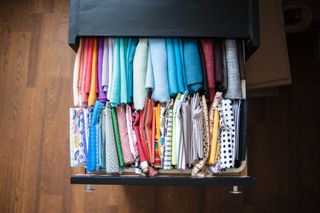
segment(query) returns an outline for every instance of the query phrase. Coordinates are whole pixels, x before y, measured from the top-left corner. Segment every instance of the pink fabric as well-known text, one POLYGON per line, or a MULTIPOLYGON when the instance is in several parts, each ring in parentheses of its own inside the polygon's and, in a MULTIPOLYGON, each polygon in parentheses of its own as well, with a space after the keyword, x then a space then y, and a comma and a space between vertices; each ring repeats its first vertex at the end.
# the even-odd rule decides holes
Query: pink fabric
POLYGON ((200 41, 202 48, 205 61, 206 71, 208 86, 208 97, 209 101, 213 101, 214 100, 215 92, 215 86, 214 67, 214 46, 213 39, 201 39, 200 41))

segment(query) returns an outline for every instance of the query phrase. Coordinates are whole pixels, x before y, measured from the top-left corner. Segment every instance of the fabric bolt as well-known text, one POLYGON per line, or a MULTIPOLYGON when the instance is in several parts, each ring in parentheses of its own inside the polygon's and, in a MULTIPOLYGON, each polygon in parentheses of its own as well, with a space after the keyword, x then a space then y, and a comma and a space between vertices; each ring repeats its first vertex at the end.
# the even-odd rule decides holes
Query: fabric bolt
POLYGON ((217 86, 216 84, 217 89, 221 90, 222 88, 223 78, 224 80, 223 71, 223 58, 222 47, 222 43, 220 39, 216 39, 214 45, 214 77, 217 84, 217 86))
POLYGON ((97 168, 96 167, 98 156, 97 157, 97 152, 98 144, 97 144, 99 137, 97 130, 97 126, 99 123, 100 115, 101 109, 102 111, 103 104, 98 101, 96 101, 94 105, 93 111, 90 122, 89 131, 89 139, 88 152, 87 167, 87 171, 90 172, 96 171, 97 168))
POLYGON ((125 38, 121 38, 120 41, 120 53, 119 51, 120 59, 120 85, 121 83, 120 92, 120 103, 126 104, 128 100, 127 91, 127 78, 126 63, 126 59, 127 39, 125 38))
POLYGON ((73 94, 74 106, 78 106, 80 105, 79 94, 79 84, 80 66, 81 60, 83 53, 83 41, 84 40, 80 39, 79 46, 76 56, 75 61, 73 75, 73 94))
POLYGON ((203 81, 202 74, 202 69, 200 55, 197 40, 195 39, 184 39, 184 43, 183 41, 184 47, 184 60, 185 76, 188 87, 189 92, 191 93, 195 93, 201 90, 203 81))
POLYGON ((145 121, 145 126, 146 142, 148 147, 149 153, 148 151, 149 158, 149 162, 152 163, 154 162, 154 151, 153 153, 154 139, 152 130, 153 122, 153 114, 154 102, 152 99, 148 99, 147 102, 147 107, 145 108, 146 112, 145 121))
POLYGON ((93 38, 88 38, 87 58, 87 62, 85 78, 85 93, 89 94, 91 89, 91 85, 92 69, 93 56, 94 40, 97 40, 93 38))
POLYGON ((129 38, 128 43, 128 45, 126 55, 126 62, 127 80, 127 96, 128 100, 127 101, 128 103, 132 103, 133 101, 133 63, 135 52, 139 39, 135 38, 129 38))
POLYGON ((130 105, 126 105, 126 119, 128 135, 130 148, 131 153, 134 159, 137 159, 138 155, 136 144, 136 138, 135 133, 133 127, 133 120, 132 109, 130 105))
POLYGON ((145 88, 145 84, 147 67, 147 62, 148 50, 147 39, 139 39, 139 42, 136 48, 136 50, 133 61, 133 97, 134 107, 137 111, 143 109, 146 96, 147 96, 147 92, 145 88))
POLYGON ((126 119, 126 110, 124 105, 123 105, 116 107, 117 118, 119 130, 121 145, 123 156, 124 162, 127 164, 132 164, 134 161, 133 155, 131 153, 129 141, 128 131, 126 119))
POLYGON ((202 48, 203 53, 205 61, 206 74, 208 86, 208 97, 209 101, 213 101, 215 93, 215 76, 214 67, 215 69, 214 46, 213 39, 201 39, 200 41, 202 48))
MULTIPOLYGON (((173 39, 169 38, 167 39, 166 40, 167 61, 168 65, 167 67, 167 71, 169 87, 169 92, 171 97, 173 97, 179 92, 177 78, 177 71, 176 66, 175 53, 174 48, 173 39)), ((182 91, 180 92, 185 92, 183 91, 182 91)))
POLYGON ((234 116, 232 106, 232 101, 228 99, 222 99, 218 105, 218 109, 220 116, 220 157, 221 169, 225 169, 234 167, 235 157, 235 129, 234 116))
POLYGON ((105 97, 108 89, 109 77, 109 62, 110 64, 109 57, 109 53, 108 38, 104 38, 103 41, 103 48, 102 65, 102 74, 101 85, 105 95, 105 97))
POLYGON ((241 99, 242 97, 242 93, 240 75, 239 65, 238 56, 237 44, 236 40, 226 39, 224 43, 225 47, 226 67, 226 68, 228 75, 227 79, 228 83, 228 87, 225 94, 224 95, 225 98, 230 99, 241 99))
POLYGON ((118 158, 119 166, 121 167, 125 167, 125 163, 124 159, 121 145, 119 129, 117 116, 116 109, 115 107, 112 107, 111 111, 112 121, 114 133, 116 145, 118 158))
POLYGON ((84 110, 80 108, 70 108, 70 149, 71 167, 85 166, 87 162, 87 158, 86 139, 86 135, 84 119, 84 110))
POLYGON ((110 101, 113 106, 118 106, 116 105, 120 104, 121 88, 121 75, 120 48, 120 38, 115 38, 114 41, 114 47, 113 64, 112 83, 112 89, 111 94, 110 101))
POLYGON ((146 76, 145 87, 146 89, 150 89, 153 90, 155 85, 154 81, 154 77, 152 64, 151 55, 151 51, 148 51, 147 68, 146 76))
POLYGON ((141 141, 140 132, 140 123, 141 119, 140 117, 140 113, 134 113, 133 115, 134 119, 134 123, 133 125, 136 137, 137 143, 137 147, 139 155, 140 165, 140 166, 143 171, 143 173, 146 173, 148 170, 148 166, 147 159, 145 153, 143 149, 143 145, 141 141))
POLYGON ((176 74, 177 78, 178 90, 180 93, 184 93, 187 89, 187 87, 185 82, 185 80, 186 82, 184 73, 185 74, 183 58, 183 43, 181 39, 174 38, 176 39, 173 39, 173 43, 174 53, 176 65, 176 74))
MULTIPOLYGON (((102 83, 103 75, 102 76, 103 68, 103 63, 104 49, 104 40, 103 38, 99 38, 98 43, 98 100, 103 103, 106 103, 106 95, 104 90, 103 89, 103 81, 102 83)), ((106 50, 107 52, 107 49, 106 50)))
POLYGON ((165 142, 165 147, 163 165, 163 169, 172 169, 172 135, 173 117, 173 108, 174 102, 172 98, 169 102, 166 114, 167 114, 166 118, 167 117, 165 125, 166 132, 164 136, 165 142))
POLYGON ((154 83, 154 88, 152 94, 152 99, 163 103, 168 101, 170 97, 169 92, 168 78, 167 71, 167 61, 166 46, 165 39, 150 39, 148 40, 149 44, 149 48, 151 56, 151 60, 153 71, 153 75, 155 80, 154 83))
POLYGON ((116 173, 120 172, 116 145, 113 127, 112 120, 111 109, 110 107, 106 107, 103 111, 105 122, 105 136, 106 150, 105 148, 106 156, 106 164, 105 169, 106 167, 106 173, 116 173))
POLYGON ((111 99, 112 89, 113 73, 113 69, 114 53, 114 40, 113 38, 109 38, 108 41, 108 62, 109 60, 108 75, 109 79, 108 80, 107 97, 108 101, 109 100, 111 99))
POLYGON ((90 91, 88 99, 88 104, 89 106, 93 106, 95 104, 97 97, 97 68, 98 46, 98 42, 97 38, 94 38, 93 44, 92 59, 91 77, 90 91))

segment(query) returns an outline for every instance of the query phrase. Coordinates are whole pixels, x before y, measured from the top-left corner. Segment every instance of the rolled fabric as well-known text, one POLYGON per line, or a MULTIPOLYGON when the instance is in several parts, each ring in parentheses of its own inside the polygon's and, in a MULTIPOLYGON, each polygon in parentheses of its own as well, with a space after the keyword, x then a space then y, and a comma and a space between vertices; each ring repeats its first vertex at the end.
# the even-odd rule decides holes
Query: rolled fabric
POLYGON ((147 89, 151 89, 151 92, 154 88, 154 77, 152 64, 151 55, 151 51, 148 51, 148 55, 147 68, 146 76, 145 87, 147 89))
POLYGON ((165 141, 165 147, 163 165, 163 169, 172 169, 172 134, 173 116, 173 107, 174 103, 173 99, 171 99, 168 105, 167 112, 167 117, 165 125, 166 133, 164 137, 165 141))
POLYGON ((132 103, 133 101, 133 63, 136 47, 138 43, 139 39, 137 38, 129 38, 128 43, 127 51, 126 56, 126 60, 127 82, 127 96, 128 100, 127 101, 128 103, 132 103))
POLYGON ((113 68, 114 52, 114 40, 113 38, 109 38, 108 41, 108 56, 109 66, 108 73, 109 77, 107 93, 107 99, 109 100, 111 99, 112 89, 113 73, 113 68))
POLYGON ((127 164, 132 164, 134 161, 134 159, 131 153, 130 148, 128 132, 127 124, 126 119, 126 110, 124 105, 121 105, 116 108, 118 124, 120 136, 121 145, 123 156, 124 162, 127 164))
POLYGON ((178 88, 178 92, 183 93, 187 90, 186 86, 185 85, 184 66, 183 59, 183 52, 180 51, 183 50, 183 45, 181 41, 181 39, 171 39, 173 40, 173 44, 175 60, 177 81, 178 88))
POLYGON ((114 41, 114 47, 113 64, 112 83, 112 89, 111 94, 110 101, 113 106, 120 104, 121 84, 121 74, 120 55, 120 38, 115 38, 114 41))
POLYGON ((95 104, 97 97, 97 66, 98 48, 98 42, 97 38, 94 38, 93 42, 92 59, 91 77, 90 94, 89 92, 88 104, 89 106, 93 106, 95 104))
POLYGON ((184 64, 186 81, 188 86, 188 89, 190 93, 195 93, 201 90, 202 88, 203 80, 202 75, 202 71, 201 62, 197 40, 193 39, 184 39, 184 64))
POLYGON ((121 145, 120 136, 119 130, 117 117, 116 110, 113 106, 111 110, 112 121, 114 133, 116 145, 118 157, 118 160, 120 167, 125 167, 125 163, 124 161, 122 149, 121 145))
POLYGON ((96 168, 98 156, 97 155, 97 143, 99 135, 98 133, 97 135, 97 127, 99 127, 100 129, 99 123, 99 119, 103 104, 98 101, 96 101, 94 105, 93 111, 90 122, 89 132, 89 139, 88 152, 87 167, 87 171, 90 172, 96 171, 97 167, 96 168))
POLYGON ((140 117, 140 113, 134 113, 133 118, 134 116, 134 123, 133 125, 136 137, 137 143, 138 152, 139 154, 140 166, 143 171, 143 173, 147 173, 148 171, 148 164, 147 159, 145 153, 143 149, 143 145, 141 141, 140 132, 140 121, 141 121, 140 117))
POLYGON ((147 58, 148 54, 147 43, 147 39, 140 39, 138 44, 136 50, 133 62, 133 95, 134 107, 137 111, 143 109, 146 96, 147 96, 147 92, 145 88, 145 84, 147 67, 147 58))
POLYGON ((167 72, 167 61, 166 46, 165 39, 148 39, 150 51, 152 64, 153 72, 154 79, 156 79, 154 82, 154 89, 152 93, 152 98, 156 101, 162 102, 166 102, 168 101, 170 97, 169 92, 168 77, 167 72))
POLYGON ((80 105, 79 97, 79 84, 80 66, 81 61, 80 61, 82 57, 83 53, 83 41, 84 40, 80 39, 80 42, 78 50, 76 55, 74 67, 73 76, 73 98, 75 107, 80 105))
POLYGON ((153 122, 153 114, 154 102, 152 99, 148 99, 147 106, 145 109, 146 111, 145 121, 145 126, 146 142, 148 147, 149 153, 149 162, 152 163, 154 162, 154 154, 153 150, 154 146, 154 138, 152 130, 153 122))
POLYGON ((223 63, 222 43, 220 39, 216 40, 215 39, 214 48, 214 66, 215 64, 214 70, 214 74, 215 80, 217 84, 217 86, 216 84, 217 89, 221 90, 223 85, 222 85, 224 77, 223 76, 223 63))
POLYGON ((106 97, 105 93, 103 89, 103 85, 102 78, 103 80, 102 72, 103 64, 104 46, 104 40, 103 38, 99 38, 98 43, 98 100, 103 103, 106 103, 106 97))
MULTIPOLYGON (((108 38, 104 38, 103 41, 103 48, 102 65, 102 78, 101 82, 102 88, 105 93, 107 93, 109 80, 109 51, 108 42, 108 38)), ((106 97, 106 94, 105 95, 106 97)))
POLYGON ((120 53, 119 51, 120 59, 120 85, 121 83, 120 92, 120 103, 126 104, 128 100, 127 93, 127 82, 126 59, 126 55, 127 43, 127 39, 125 38, 121 38, 120 41, 120 53))
POLYGON ((167 39, 166 38, 166 43, 167 59, 168 65, 167 69, 168 75, 169 88, 170 96, 173 97, 179 92, 177 80, 177 73, 175 55, 173 41, 173 39, 169 39, 171 38, 167 39))
POLYGON ((106 173, 117 173, 120 171, 117 153, 116 144, 114 134, 113 126, 112 122, 111 109, 110 107, 106 107, 103 111, 105 120, 105 135, 106 151, 105 149, 106 155, 106 173))
POLYGON ((92 67, 92 60, 93 54, 94 42, 95 38, 88 38, 87 58, 87 62, 85 78, 85 91, 88 95, 89 94, 91 89, 91 85, 92 67))
POLYGON ((215 60, 214 55, 214 46, 213 39, 201 39, 200 41, 202 48, 203 55, 205 60, 206 75, 208 86, 208 97, 209 101, 213 101, 214 100, 215 90, 215 75, 214 71, 215 63, 214 65, 215 60))
POLYGON ((240 75, 239 65, 238 56, 237 44, 236 40, 226 39, 224 43, 225 47, 226 62, 228 75, 227 79, 228 83, 228 87, 224 95, 225 98, 230 99, 241 99, 242 97, 242 93, 240 75))

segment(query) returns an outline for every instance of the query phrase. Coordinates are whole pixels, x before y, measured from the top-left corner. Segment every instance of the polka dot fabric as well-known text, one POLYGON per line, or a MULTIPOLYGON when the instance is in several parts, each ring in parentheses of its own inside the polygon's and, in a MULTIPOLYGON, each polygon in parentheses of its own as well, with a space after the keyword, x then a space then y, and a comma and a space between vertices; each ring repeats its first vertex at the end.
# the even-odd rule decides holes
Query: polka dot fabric
POLYGON ((234 167, 235 145, 235 128, 234 115, 232 105, 232 100, 222 99, 219 105, 218 106, 218 110, 220 114, 220 139, 219 137, 220 143, 220 153, 219 160, 221 164, 221 169, 226 169, 234 167))

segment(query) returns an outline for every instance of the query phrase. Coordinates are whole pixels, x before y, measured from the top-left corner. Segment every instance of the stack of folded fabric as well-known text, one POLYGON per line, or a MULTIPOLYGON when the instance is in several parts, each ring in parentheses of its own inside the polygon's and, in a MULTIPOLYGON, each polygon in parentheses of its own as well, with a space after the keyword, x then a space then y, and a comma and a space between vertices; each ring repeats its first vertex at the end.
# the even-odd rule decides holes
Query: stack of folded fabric
POLYGON ((232 40, 161 38, 121 38, 87 37, 80 39, 79 47, 75 61, 73 81, 74 107, 70 109, 70 154, 72 167, 85 167, 88 173, 96 172, 119 173, 125 168, 130 167, 136 168, 136 172, 153 176, 159 173, 156 169, 190 169, 190 173, 194 176, 203 176, 215 174, 238 165, 244 159, 243 152, 246 147, 247 104, 241 82, 244 77, 241 73, 243 58, 241 41, 232 40))

